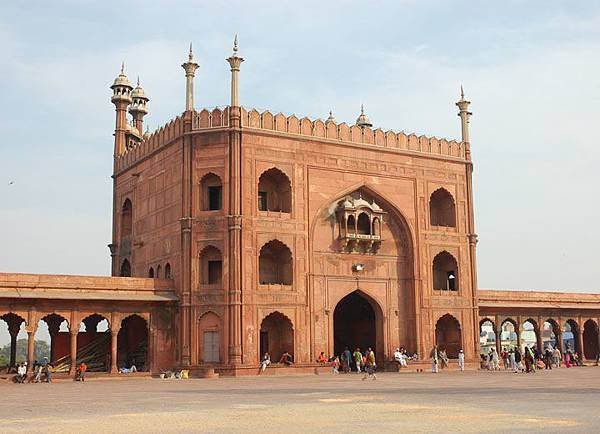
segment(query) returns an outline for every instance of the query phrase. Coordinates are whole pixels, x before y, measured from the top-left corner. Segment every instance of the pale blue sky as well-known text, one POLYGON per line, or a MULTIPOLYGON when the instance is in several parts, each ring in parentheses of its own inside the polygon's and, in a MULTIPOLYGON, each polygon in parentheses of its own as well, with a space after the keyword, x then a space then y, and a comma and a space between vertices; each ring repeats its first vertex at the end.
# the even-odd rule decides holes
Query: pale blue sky
POLYGON ((375 126, 433 136, 459 138, 460 130, 455 104, 461 82, 472 102, 472 144, 475 167, 476 224, 480 239, 478 254, 480 288, 600 290, 596 245, 600 245, 599 170, 600 60, 600 3, 591 1, 360 1, 326 2, 162 1, 4 1, 0 6, 0 271, 89 274, 109 274, 109 244, 111 233, 111 180, 114 116, 109 87, 123 59, 131 81, 139 74, 150 99, 148 125, 154 129, 184 110, 184 75, 181 66, 191 40, 200 66, 196 81, 196 106, 227 105, 229 72, 225 59, 230 54, 233 34, 238 32, 242 54, 246 59, 241 72, 241 102, 247 106, 325 118, 330 108, 339 121, 354 122, 362 102, 375 126))

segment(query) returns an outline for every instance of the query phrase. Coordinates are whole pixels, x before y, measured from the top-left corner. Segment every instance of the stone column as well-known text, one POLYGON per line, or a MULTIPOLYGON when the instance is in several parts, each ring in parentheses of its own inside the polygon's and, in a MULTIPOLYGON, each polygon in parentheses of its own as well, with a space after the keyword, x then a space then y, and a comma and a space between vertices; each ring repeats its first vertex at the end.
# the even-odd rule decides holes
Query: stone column
POLYGON ((110 373, 117 373, 118 371, 117 365, 118 347, 118 330, 111 330, 111 358, 110 373))
POLYGON ((69 370, 70 375, 74 375, 76 371, 77 365, 77 339, 79 331, 78 328, 70 330, 70 349, 71 359, 70 372, 69 370))
POLYGON ((226 58, 231 68, 231 106, 229 111, 230 121, 229 144, 229 198, 228 217, 229 247, 228 251, 229 261, 229 289, 228 293, 229 303, 229 341, 228 358, 230 364, 239 364, 243 363, 242 356, 242 235, 242 172, 241 109, 239 105, 238 78, 240 66, 244 59, 237 56, 237 36, 234 42, 233 56, 226 58))
POLYGON ((16 367, 16 357, 17 337, 20 329, 20 325, 15 322, 11 322, 9 324, 10 346, 11 344, 10 352, 10 356, 9 367, 16 367))
POLYGON ((583 337, 583 327, 578 326, 578 337, 579 351, 579 355, 582 361, 585 360, 584 342, 583 337))
POLYGON ((186 111, 194 111, 194 83, 195 72, 199 66, 199 65, 193 61, 192 45, 190 42, 190 47, 189 51, 188 60, 186 63, 182 64, 182 68, 185 70, 186 80, 186 111))
POLYGON ((31 331, 28 331, 28 353, 27 360, 28 364, 27 368, 27 372, 31 372, 31 371, 35 357, 35 330, 31 331))

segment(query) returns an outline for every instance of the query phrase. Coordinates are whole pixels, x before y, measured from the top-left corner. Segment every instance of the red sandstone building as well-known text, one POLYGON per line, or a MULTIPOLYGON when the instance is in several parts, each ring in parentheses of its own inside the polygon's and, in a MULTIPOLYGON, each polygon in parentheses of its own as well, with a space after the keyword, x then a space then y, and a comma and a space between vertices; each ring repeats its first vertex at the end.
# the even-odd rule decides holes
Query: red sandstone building
POLYGON ((46 319, 53 337, 54 359, 80 357, 80 348, 101 337, 106 340, 94 354, 106 354, 105 368, 113 372, 141 352, 145 367, 154 373, 177 365, 197 370, 210 366, 225 374, 255 373, 261 355, 268 350, 274 360, 288 350, 299 367, 310 367, 320 352, 339 353, 346 346, 373 347, 380 361, 390 359, 395 347, 403 346, 425 358, 434 344, 446 348, 451 358, 463 347, 468 361, 475 361, 480 353, 480 326, 490 320, 499 349, 505 324, 511 324, 519 342, 523 324, 530 325, 538 349, 552 337, 561 346, 564 326, 573 334, 574 349, 591 359, 598 352, 599 295, 477 290, 476 236, 473 213, 472 170, 469 130, 469 103, 462 94, 457 104, 462 133, 459 141, 374 129, 362 110, 355 124, 338 123, 331 115, 326 121, 262 112, 240 106, 237 79, 243 60, 235 49, 228 61, 231 69, 231 102, 225 109, 194 110, 193 83, 197 67, 191 52, 183 66, 186 77, 186 111, 152 134, 142 132, 149 99, 139 84, 134 89, 122 70, 111 86, 116 113, 114 160, 112 270, 113 278, 0 274, 0 316, 9 323, 11 337, 23 321, 30 335, 30 355, 37 321, 46 319), (66 335, 57 326, 66 320, 67 324, 85 324, 66 335), (94 329, 105 318, 109 331, 101 333, 94 329))

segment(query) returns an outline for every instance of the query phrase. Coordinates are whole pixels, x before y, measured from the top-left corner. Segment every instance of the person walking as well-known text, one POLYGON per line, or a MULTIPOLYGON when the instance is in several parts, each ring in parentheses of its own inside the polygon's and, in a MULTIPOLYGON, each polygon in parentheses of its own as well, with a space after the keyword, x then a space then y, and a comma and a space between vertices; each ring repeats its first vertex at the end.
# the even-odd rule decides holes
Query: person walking
POLYGON ((460 348, 458 355, 458 364, 460 371, 464 371, 465 369, 465 355, 463 350, 461 349, 460 348))
POLYGON ((338 357, 336 356, 335 356, 332 362, 332 373, 337 375, 339 372, 340 361, 338 357))
POLYGON ((448 367, 449 365, 449 360, 445 349, 440 349, 438 355, 439 355, 439 359, 441 363, 441 369, 444 369, 448 367))
POLYGON ((360 353, 360 348, 356 348, 353 354, 354 361, 356 366, 357 372, 359 374, 361 373, 361 369, 363 356, 361 352, 360 353))
POLYGON ((560 365, 562 357, 561 352, 558 347, 559 346, 555 346, 553 352, 553 361, 555 368, 560 368, 560 365))
POLYGON ((518 372, 518 368, 516 360, 515 349, 513 348, 512 347, 509 351, 509 361, 510 369, 512 369, 514 373, 518 372))
POLYGON ((552 369, 553 359, 553 352, 550 347, 551 346, 547 346, 545 349, 544 354, 544 358, 543 362, 544 362, 545 369, 550 370, 552 369))
POLYGON ((434 345, 434 346, 430 352, 430 357, 432 365, 432 373, 438 373, 439 354, 438 351, 437 345, 434 345))
POLYGON ((365 376, 361 379, 364 380, 368 378, 372 378, 374 380, 378 379, 377 378, 375 372, 376 368, 376 364, 375 355, 372 349, 369 347, 367 350, 366 355, 365 372, 365 376))
POLYGON ((348 373, 352 370, 350 365, 352 356, 350 351, 348 347, 345 347, 344 352, 343 350, 342 357, 343 369, 344 373, 348 373))
POLYGON ((85 381, 85 374, 87 370, 87 365, 83 362, 81 362, 79 367, 77 370, 76 374, 75 381, 85 381))

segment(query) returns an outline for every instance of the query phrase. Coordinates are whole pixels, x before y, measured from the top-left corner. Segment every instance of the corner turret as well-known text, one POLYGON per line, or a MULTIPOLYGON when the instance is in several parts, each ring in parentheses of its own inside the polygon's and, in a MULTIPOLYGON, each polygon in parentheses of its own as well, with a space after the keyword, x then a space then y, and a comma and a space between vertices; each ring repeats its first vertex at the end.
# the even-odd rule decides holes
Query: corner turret
POLYGON ((114 153, 115 157, 122 154, 126 147, 127 119, 126 120, 127 108, 132 101, 131 93, 133 88, 128 78, 124 72, 124 63, 122 63, 120 72, 110 87, 113 91, 111 102, 115 105, 116 113, 114 153))
POLYGON ((129 112, 132 116, 134 121, 134 127, 138 130, 140 137, 143 133, 143 118, 148 112, 147 107, 147 103, 149 100, 140 84, 139 78, 138 76, 137 85, 131 94, 132 102, 131 106, 129 108, 129 112))
POLYGON ((356 124, 358 126, 362 128, 366 127, 371 128, 372 124, 369 118, 365 115, 364 111, 364 107, 361 103, 361 113, 357 119, 356 124))

